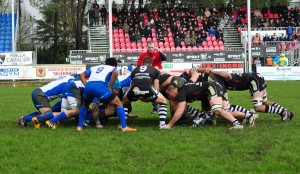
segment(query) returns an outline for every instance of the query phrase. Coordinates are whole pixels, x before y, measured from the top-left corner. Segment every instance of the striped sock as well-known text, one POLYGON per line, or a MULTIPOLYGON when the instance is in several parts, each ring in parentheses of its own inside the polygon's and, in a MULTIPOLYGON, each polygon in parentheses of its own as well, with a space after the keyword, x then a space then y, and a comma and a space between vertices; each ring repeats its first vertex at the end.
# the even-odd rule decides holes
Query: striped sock
POLYGON ((159 113, 160 126, 161 125, 167 124, 166 123, 167 109, 167 105, 165 104, 160 104, 159 113))
POLYGON ((282 114, 285 110, 286 109, 282 107, 278 107, 278 108, 273 106, 267 105, 266 104, 265 112, 268 113, 273 113, 282 114))
POLYGON ((236 125, 240 125, 240 122, 236 119, 232 121, 232 125, 235 126, 236 125))

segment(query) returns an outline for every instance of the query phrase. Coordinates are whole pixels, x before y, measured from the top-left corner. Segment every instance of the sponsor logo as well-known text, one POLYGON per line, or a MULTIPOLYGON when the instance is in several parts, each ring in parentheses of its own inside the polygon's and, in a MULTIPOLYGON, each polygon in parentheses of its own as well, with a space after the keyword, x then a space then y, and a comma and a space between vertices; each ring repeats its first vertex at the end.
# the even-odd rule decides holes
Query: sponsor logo
POLYGON ((0 70, 0 76, 19 76, 20 74, 19 69, 17 68, 3 68, 1 69, 0 70))
POLYGON ((225 56, 225 53, 221 52, 222 53, 215 53, 212 55, 217 56, 225 56))
POLYGON ((237 60, 241 59, 241 55, 237 54, 232 54, 230 55, 229 53, 228 58, 231 59, 239 59, 237 60))
POLYGON ((5 54, 1 55, 0 56, 0 65, 2 65, 5 60, 5 56, 6 58, 5 54))
POLYGON ((40 67, 36 68, 36 76, 39 77, 45 77, 46 76, 46 72, 44 67, 40 67))
POLYGON ((176 53, 172 54, 172 57, 183 57, 185 55, 182 53, 176 53))

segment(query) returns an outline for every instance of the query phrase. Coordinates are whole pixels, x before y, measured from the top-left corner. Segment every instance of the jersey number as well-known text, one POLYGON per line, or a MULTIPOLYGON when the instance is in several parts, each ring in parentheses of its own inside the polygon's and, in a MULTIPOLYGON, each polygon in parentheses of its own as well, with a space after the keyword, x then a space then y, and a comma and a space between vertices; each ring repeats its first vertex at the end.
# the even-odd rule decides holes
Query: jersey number
POLYGON ((96 72, 97 73, 99 73, 103 71, 104 67, 99 67, 96 72))
POLYGON ((147 66, 141 66, 140 69, 141 72, 143 72, 147 70, 147 66))

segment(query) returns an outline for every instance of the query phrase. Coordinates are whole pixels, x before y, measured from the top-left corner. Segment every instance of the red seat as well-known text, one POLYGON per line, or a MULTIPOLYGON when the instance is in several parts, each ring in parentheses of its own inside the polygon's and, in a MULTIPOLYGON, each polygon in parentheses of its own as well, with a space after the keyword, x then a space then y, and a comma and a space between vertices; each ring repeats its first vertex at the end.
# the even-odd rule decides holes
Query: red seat
POLYGON ((209 50, 208 46, 203 46, 203 51, 209 51, 209 50))
POLYGON ((209 52, 210 51, 214 51, 215 50, 213 46, 212 45, 208 47, 209 52))
POLYGON ((176 49, 173 45, 170 49, 171 52, 175 52, 176 50, 176 49))
POLYGON ((207 41, 211 41, 213 39, 209 36, 207 36, 207 41))
POLYGON ((269 18, 274 18, 274 16, 271 12, 269 15, 269 18))
POLYGON ((214 51, 219 51, 220 47, 218 46, 214 46, 214 51))
POLYGON ((273 15, 275 19, 278 19, 279 17, 280 16, 276 13, 273 14, 275 15, 273 15))
POLYGON ((159 47, 164 47, 164 43, 163 42, 159 42, 159 46, 158 44, 159 47))
POLYGON ((214 41, 216 41, 216 37, 214 36, 212 36, 211 40, 214 41))
POLYGON ((118 34, 118 29, 113 29, 113 34, 118 34))
POLYGON ((170 47, 169 42, 165 42, 164 45, 165 48, 169 48, 170 47))
POLYGON ((177 46, 176 48, 176 52, 181 52, 182 51, 181 47, 177 46))
POLYGON ((136 49, 137 47, 136 43, 134 41, 132 44, 131 42, 131 47, 132 49, 136 49))
POLYGON ((149 37, 148 36, 147 41, 151 41, 152 39, 153 38, 149 37))
POLYGON ((166 52, 166 49, 162 47, 163 48, 160 48, 161 53, 162 52, 166 52))
POLYGON ((181 49, 182 52, 186 52, 187 50, 186 46, 182 46, 181 49))
POLYGON ((219 50, 221 51, 225 51, 225 47, 223 46, 219 46, 219 50))
POLYGON ((218 43, 219 46, 224 46, 223 40, 222 42, 221 39, 218 43))
POLYGON ((207 46, 207 42, 205 41, 203 41, 202 44, 202 46, 207 46))
POLYGON ((170 42, 169 45, 171 47, 175 47, 175 46, 174 42, 170 42))
POLYGON ((164 37, 164 41, 166 42, 170 42, 169 41, 168 37, 164 37))
POLYGON ((199 46, 198 49, 198 51, 203 52, 201 51, 205 51, 204 50, 202 46, 199 46))
POLYGON ((207 41, 207 46, 212 46, 212 44, 213 46, 212 41, 207 41))
POLYGON ((142 42, 144 42, 142 43, 147 42, 145 37, 142 37, 142 42))
POLYGON ((214 46, 218 46, 218 42, 217 41, 213 41, 212 45, 214 46))

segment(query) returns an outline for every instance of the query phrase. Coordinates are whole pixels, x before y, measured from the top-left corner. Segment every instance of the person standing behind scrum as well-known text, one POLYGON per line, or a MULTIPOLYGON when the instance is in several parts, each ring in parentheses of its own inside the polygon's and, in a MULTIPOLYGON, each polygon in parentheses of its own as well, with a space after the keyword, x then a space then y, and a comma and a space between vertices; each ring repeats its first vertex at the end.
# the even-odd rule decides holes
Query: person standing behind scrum
MULTIPOLYGON (((159 70, 163 69, 162 68, 162 61, 166 61, 167 57, 162 53, 155 48, 155 45, 153 41, 148 41, 147 44, 147 50, 146 52, 142 52, 139 57, 137 64, 137 66, 142 66, 142 62, 145 57, 150 57, 152 60, 152 67, 157 68, 159 70)), ((158 105, 154 103, 153 104, 153 109, 151 113, 156 114, 154 113, 158 113, 158 105)))

